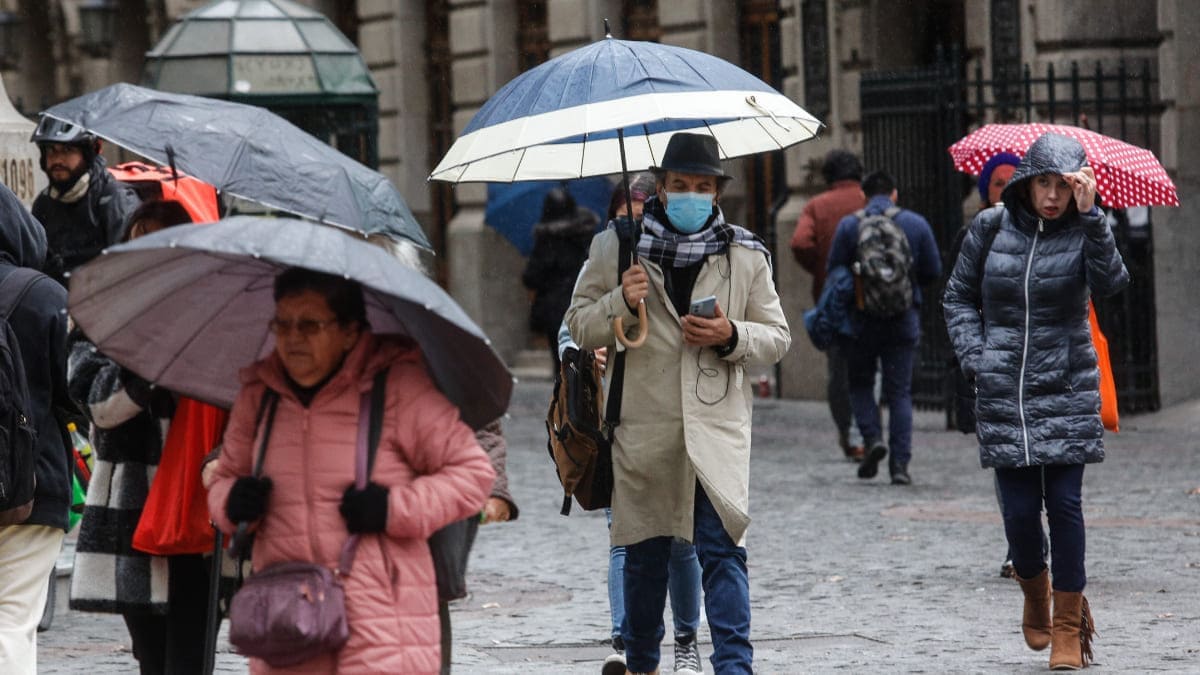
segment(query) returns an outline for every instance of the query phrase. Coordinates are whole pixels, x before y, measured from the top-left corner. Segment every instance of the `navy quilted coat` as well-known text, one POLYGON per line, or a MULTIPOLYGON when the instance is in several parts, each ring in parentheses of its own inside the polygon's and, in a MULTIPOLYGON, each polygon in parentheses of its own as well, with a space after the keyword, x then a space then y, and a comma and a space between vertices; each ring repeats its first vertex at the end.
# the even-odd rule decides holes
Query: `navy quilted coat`
POLYGON ((1032 145, 1002 195, 1003 204, 979 213, 971 225, 943 297, 946 326, 965 375, 976 382, 977 397, 977 430, 983 467, 1014 467, 1101 462, 1104 458, 1097 360, 1090 336, 1087 305, 1089 294, 1100 298, 1119 292, 1130 279, 1103 214, 1097 207, 1081 215, 1072 201, 1065 215, 1053 221, 1040 219, 1029 205, 1028 181, 1037 175, 1075 172, 1085 163, 1085 151, 1074 139, 1047 133, 1032 145), (1000 227, 981 270, 978 262, 986 231, 1000 227))

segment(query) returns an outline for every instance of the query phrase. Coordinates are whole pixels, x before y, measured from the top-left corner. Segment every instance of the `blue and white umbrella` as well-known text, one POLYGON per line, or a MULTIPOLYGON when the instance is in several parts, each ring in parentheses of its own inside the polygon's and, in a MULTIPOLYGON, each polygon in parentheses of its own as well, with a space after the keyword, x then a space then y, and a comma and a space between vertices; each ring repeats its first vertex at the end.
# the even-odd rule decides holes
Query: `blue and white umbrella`
POLYGON ((814 137, 822 124, 811 114, 758 78, 723 59, 694 50, 648 42, 618 40, 609 37, 591 45, 566 53, 518 76, 498 91, 477 113, 430 175, 430 179, 451 182, 498 182, 569 179, 641 170, 657 164, 672 134, 682 130, 715 136, 723 159, 782 149, 814 137))

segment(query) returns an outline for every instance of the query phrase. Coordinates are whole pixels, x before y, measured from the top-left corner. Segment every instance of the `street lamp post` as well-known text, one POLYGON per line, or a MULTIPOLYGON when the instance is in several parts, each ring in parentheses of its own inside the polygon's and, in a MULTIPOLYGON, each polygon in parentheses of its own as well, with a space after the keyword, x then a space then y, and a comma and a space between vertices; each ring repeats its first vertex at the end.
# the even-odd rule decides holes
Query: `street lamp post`
POLYGON ((18 42, 21 37, 19 33, 21 20, 15 13, 8 11, 0 11, 0 69, 6 70, 16 68, 19 64, 21 50, 18 42))

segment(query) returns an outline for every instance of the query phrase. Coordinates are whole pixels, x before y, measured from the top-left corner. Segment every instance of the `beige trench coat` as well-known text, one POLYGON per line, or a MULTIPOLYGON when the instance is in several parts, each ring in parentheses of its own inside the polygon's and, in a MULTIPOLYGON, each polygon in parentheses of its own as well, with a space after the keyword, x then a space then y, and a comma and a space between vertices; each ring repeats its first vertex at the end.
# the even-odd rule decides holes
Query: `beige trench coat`
MULTIPOLYGON (((644 345, 627 353, 621 417, 613 448, 614 484, 611 537, 612 545, 628 545, 656 536, 676 536, 693 542, 694 486, 698 478, 714 505, 730 538, 742 545, 748 524, 748 486, 753 388, 744 375, 747 365, 770 365, 782 359, 792 338, 772 280, 771 268, 762 252, 733 244, 726 254, 709 255, 691 291, 693 299, 714 295, 740 336, 735 351, 721 359, 712 348, 686 346, 682 337, 682 324, 665 291, 663 269, 647 260, 641 261, 651 281, 646 304, 650 332, 644 345)), ((578 281, 565 319, 572 337, 581 348, 596 349, 615 344, 611 319, 622 315, 628 336, 636 335, 638 321, 625 304, 617 274, 618 238, 611 228, 595 236, 587 262, 578 281)))

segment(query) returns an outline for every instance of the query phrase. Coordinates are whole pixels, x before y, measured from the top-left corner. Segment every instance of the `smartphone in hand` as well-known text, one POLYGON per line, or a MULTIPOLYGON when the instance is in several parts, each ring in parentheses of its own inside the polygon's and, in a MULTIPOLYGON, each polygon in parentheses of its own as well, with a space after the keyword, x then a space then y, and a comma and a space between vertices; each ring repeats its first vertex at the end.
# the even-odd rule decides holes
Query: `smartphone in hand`
POLYGON ((715 308, 717 299, 714 295, 691 301, 689 314, 696 316, 707 318, 713 318, 715 314, 715 308))

